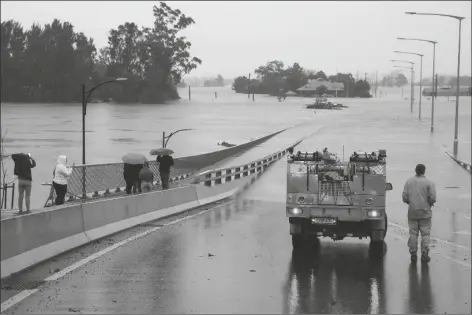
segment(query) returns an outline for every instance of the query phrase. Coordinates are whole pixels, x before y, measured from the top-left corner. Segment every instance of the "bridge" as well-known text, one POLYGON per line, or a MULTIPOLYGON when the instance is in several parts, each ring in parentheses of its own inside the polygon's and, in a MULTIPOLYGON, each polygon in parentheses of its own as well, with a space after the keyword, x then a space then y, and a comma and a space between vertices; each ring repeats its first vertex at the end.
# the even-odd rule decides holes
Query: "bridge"
POLYGON ((303 125, 278 135, 279 149, 248 162, 242 157, 235 158, 214 169, 192 175, 192 181, 174 189, 124 197, 116 197, 46 209, 40 213, 2 220, 2 313, 54 312, 159 313, 310 313, 471 313, 470 174, 448 156, 430 134, 413 119, 400 121, 390 120, 376 121, 374 116, 371 121, 332 121, 329 127, 303 125), (285 213, 286 150, 292 146, 301 151, 311 151, 326 147, 342 156, 343 146, 347 157, 354 149, 386 149, 388 153, 387 178, 394 186, 386 198, 389 226, 386 240, 387 250, 381 262, 368 259, 368 240, 345 239, 339 242, 322 240, 319 252, 293 257, 288 222, 285 213), (438 201, 434 208, 431 253, 432 259, 429 265, 410 265, 407 242, 408 234, 406 208, 400 199, 405 180, 413 174, 417 163, 426 164, 426 176, 436 183, 438 201))

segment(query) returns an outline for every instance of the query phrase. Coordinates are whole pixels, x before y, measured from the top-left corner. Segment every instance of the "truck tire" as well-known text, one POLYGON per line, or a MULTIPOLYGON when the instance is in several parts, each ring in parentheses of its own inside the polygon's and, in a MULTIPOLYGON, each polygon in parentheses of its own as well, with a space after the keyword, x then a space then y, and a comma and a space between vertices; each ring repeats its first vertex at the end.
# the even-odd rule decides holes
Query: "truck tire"
POLYGON ((386 213, 385 218, 385 229, 384 238, 385 238, 387 234, 388 224, 388 217, 386 213))
POLYGON ((292 235, 292 246, 294 251, 298 251, 299 250, 303 247, 304 243, 304 239, 303 235, 292 235))

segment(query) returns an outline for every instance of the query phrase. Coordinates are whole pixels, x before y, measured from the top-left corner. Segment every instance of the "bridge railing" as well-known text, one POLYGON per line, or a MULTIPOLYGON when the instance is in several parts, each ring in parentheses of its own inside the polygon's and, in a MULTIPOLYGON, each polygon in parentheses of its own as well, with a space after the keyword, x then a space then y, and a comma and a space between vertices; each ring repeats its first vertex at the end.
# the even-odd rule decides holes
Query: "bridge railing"
MULTIPOLYGON (((68 182, 68 192, 67 190, 68 201, 72 201, 78 199, 82 199, 83 195, 83 177, 85 171, 85 194, 93 194, 93 197, 99 197, 101 192, 105 196, 112 193, 118 193, 122 191, 126 185, 123 175, 124 167, 124 163, 109 163, 107 164, 83 165, 76 166, 73 171, 68 182)), ((194 170, 183 168, 172 168, 169 180, 170 183, 182 180, 188 178, 193 174, 194 170)), ((154 184, 160 183, 160 175, 158 169, 159 163, 155 161, 149 161, 150 170, 154 173, 154 184)), ((55 193, 51 183, 42 183, 51 187, 50 192, 44 207, 50 206, 54 205, 55 193)))
MULTIPOLYGON (((126 185, 124 180, 123 173, 124 163, 110 163, 106 164, 98 164, 76 165, 68 182, 67 202, 83 198, 83 192, 85 191, 86 198, 93 193, 92 197, 105 196, 111 193, 121 192, 126 185), (83 186, 85 176, 85 189, 83 186)), ((220 161, 238 154, 264 142, 270 138, 286 130, 287 129, 283 129, 271 134, 240 145, 217 151, 194 156, 175 158, 175 164, 171 169, 169 183, 181 181, 187 179, 200 170, 208 167, 220 161)), ((154 184, 160 183, 160 175, 158 170, 159 164, 157 161, 149 161, 150 168, 154 175, 154 184)), ((46 207, 54 205, 55 193, 51 183, 42 183, 51 187, 49 195, 44 206, 46 207)))
POLYGON ((206 186, 214 186, 235 180, 261 172, 271 164, 278 160, 287 153, 289 148, 292 148, 299 144, 302 140, 300 140, 292 144, 286 148, 269 155, 265 157, 249 163, 233 167, 222 168, 205 171, 194 176, 193 184, 199 184, 203 183, 206 186))
POLYGON ((463 168, 469 172, 470 173, 472 173, 472 168, 471 164, 468 163, 458 159, 454 157, 454 155, 449 152, 446 148, 443 148, 446 154, 463 168))

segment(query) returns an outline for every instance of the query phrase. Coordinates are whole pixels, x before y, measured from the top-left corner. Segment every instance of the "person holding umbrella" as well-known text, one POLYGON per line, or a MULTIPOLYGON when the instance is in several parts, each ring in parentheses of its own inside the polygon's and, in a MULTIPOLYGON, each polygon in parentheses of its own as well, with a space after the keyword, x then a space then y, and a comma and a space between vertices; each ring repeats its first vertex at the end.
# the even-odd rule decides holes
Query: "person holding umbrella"
POLYGON ((139 176, 141 169, 143 169, 143 164, 148 161, 145 156, 141 154, 133 153, 129 153, 122 157, 124 164, 124 171, 123 175, 126 183, 126 193, 131 195, 131 190, 132 188, 134 195, 138 190, 140 194, 142 192, 141 183, 139 176))
POLYGON ((156 161, 159 163, 159 172, 162 184, 162 189, 165 190, 169 188, 169 184, 170 172, 171 168, 174 164, 174 160, 170 155, 174 153, 172 150, 165 148, 160 148, 162 149, 153 150, 149 153, 152 155, 157 155, 156 161))
POLYGON ((25 154, 19 153, 21 154, 12 154, 12 158, 15 164, 14 171, 14 175, 18 176, 18 203, 19 213, 17 214, 22 214, 23 198, 25 201, 26 209, 25 213, 30 213, 30 199, 32 184, 32 176, 31 169, 35 167, 37 162, 32 158, 31 153, 25 154))

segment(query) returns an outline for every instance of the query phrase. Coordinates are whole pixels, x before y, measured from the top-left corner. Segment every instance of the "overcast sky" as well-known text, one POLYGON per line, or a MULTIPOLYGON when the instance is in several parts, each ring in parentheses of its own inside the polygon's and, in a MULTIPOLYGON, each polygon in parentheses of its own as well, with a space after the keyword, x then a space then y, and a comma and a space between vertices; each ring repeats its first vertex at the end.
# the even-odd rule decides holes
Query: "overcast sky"
MULTIPOLYGON (((246 74, 270 60, 281 60, 287 65, 296 62, 308 69, 322 70, 330 74, 336 71, 358 73, 379 71, 379 75, 393 70, 391 59, 399 59, 419 62, 419 57, 395 54, 393 50, 411 51, 424 54, 423 63, 423 76, 431 76, 433 45, 428 43, 396 40, 397 37, 419 38, 439 41, 436 51, 436 71, 440 74, 456 75, 458 42, 458 21, 450 18, 427 16, 406 16, 405 11, 452 14, 466 17, 462 25, 461 75, 471 75, 471 1, 373 2, 305 2, 285 1, 263 2, 235 2, 223 1, 217 2, 180 1, 167 3, 174 9, 179 9, 197 22, 184 32, 192 43, 191 53, 204 61, 190 76, 212 76, 220 74, 227 78, 246 74)), ((159 2, 119 1, 56 1, 1 1, 1 20, 15 19, 28 29, 33 22, 50 23, 55 18, 72 23, 77 31, 93 37, 98 48, 107 45, 108 30, 126 22, 134 22, 141 26, 152 26, 153 20, 152 7, 159 2)))

